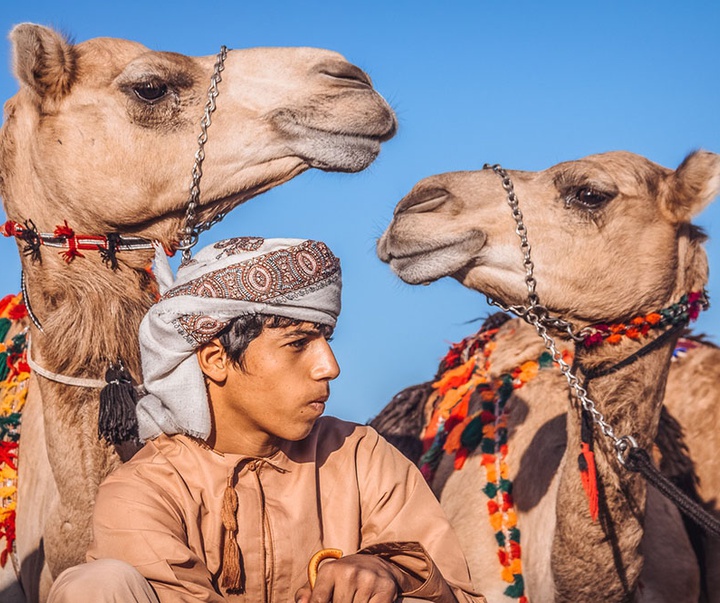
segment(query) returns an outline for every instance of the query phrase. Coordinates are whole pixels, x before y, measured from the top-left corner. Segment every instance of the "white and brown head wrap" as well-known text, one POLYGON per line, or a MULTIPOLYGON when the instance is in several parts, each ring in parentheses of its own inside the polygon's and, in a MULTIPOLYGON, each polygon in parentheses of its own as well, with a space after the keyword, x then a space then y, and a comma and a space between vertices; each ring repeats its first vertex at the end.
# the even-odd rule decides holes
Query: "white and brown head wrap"
POLYGON ((340 311, 341 278, 339 261, 323 242, 298 239, 269 239, 241 237, 221 241, 200 250, 190 262, 180 267, 175 280, 164 253, 156 253, 156 272, 162 297, 148 312, 140 326, 140 345, 144 384, 148 394, 138 401, 137 410, 140 439, 147 440, 163 434, 183 433, 203 439, 207 439, 211 428, 210 413, 203 377, 195 353, 199 346, 211 340, 235 318, 249 314, 272 314, 299 320, 334 326, 340 311))

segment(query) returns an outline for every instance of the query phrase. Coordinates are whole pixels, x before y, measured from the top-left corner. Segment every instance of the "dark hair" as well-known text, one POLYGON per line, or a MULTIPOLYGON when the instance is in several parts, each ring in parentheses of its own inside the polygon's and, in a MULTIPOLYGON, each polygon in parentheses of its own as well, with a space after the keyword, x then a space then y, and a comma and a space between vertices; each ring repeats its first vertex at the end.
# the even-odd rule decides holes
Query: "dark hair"
MULTIPOLYGON (((250 343, 261 334, 264 328, 283 328, 299 325, 306 321, 275 315, 265 314, 251 314, 240 316, 231 321, 217 336, 232 363, 244 371, 244 355, 250 343)), ((330 338, 334 328, 324 324, 314 323, 314 327, 320 331, 326 338, 330 338)))

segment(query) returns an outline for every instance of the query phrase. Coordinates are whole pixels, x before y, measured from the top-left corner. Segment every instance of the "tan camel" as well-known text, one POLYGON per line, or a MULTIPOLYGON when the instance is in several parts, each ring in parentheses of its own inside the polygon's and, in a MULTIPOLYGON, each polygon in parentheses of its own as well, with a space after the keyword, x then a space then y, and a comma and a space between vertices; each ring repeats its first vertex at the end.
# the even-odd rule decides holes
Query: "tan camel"
MULTIPOLYGON (((216 57, 190 57, 175 53, 151 51, 138 43, 104 37, 73 45, 52 30, 28 23, 13 28, 14 70, 21 88, 7 103, 0 142, 3 205, 9 219, 21 223, 30 219, 41 233, 66 223, 78 234, 118 233, 160 241, 168 250, 176 246, 184 218, 198 134, 216 57)), ((257 48, 228 52, 206 149, 198 220, 208 220, 312 167, 330 171, 356 172, 368 166, 397 127, 394 114, 363 72, 332 51, 305 48, 257 48)), ((52 578, 65 568, 82 561, 90 535, 89 520, 97 484, 121 461, 116 449, 98 441, 98 389, 66 386, 33 374, 23 423, 17 524, 17 547, 27 601, 44 600, 52 578)), ((33 359, 47 370, 69 376, 102 379, 109 363, 121 357, 137 383, 141 382, 137 333, 140 319, 154 299, 154 285, 146 270, 154 251, 119 251, 116 271, 103 264, 100 254, 88 250, 68 263, 53 249, 41 247, 39 260, 22 255, 29 301, 45 332, 30 327, 33 359)), ((129 445, 122 455, 134 452, 129 445)))
MULTIPOLYGON (((702 288, 707 278, 707 261, 701 245, 703 237, 688 221, 716 196, 720 187, 720 157, 709 153, 691 154, 674 173, 631 153, 610 153, 561 164, 539 173, 511 172, 531 241, 539 298, 546 307, 580 327, 601 322, 618 322, 668 307, 685 293, 702 288)), ((699 585, 697 564, 677 512, 640 478, 621 469, 609 440, 596 432, 595 453, 601 492, 601 522, 592 522, 577 463, 580 446, 579 409, 574 398, 568 413, 567 388, 561 389, 554 371, 542 371, 507 400, 509 441, 508 466, 521 530, 525 591, 531 601, 697 601, 699 585)), ((523 303, 528 295, 518 240, 499 176, 489 171, 441 174, 421 181, 398 205, 393 221, 378 243, 378 253, 406 283, 424 283, 448 275, 505 303, 523 303)), ((655 439, 675 335, 628 367, 591 381, 590 395, 618 435, 630 434, 647 450, 655 439)), ((452 459, 443 458, 435 478, 436 489, 462 540, 478 585, 490 600, 507 601, 495 558, 497 543, 486 517, 485 477, 476 459, 470 458, 460 471, 452 471, 452 459)), ((534 333, 512 321, 501 327, 491 369, 496 376, 540 354, 544 346, 534 333)), ((634 353, 641 345, 628 337, 618 344, 574 350, 579 373, 611 365, 634 353)), ((645 343, 658 335, 651 331, 645 343)))

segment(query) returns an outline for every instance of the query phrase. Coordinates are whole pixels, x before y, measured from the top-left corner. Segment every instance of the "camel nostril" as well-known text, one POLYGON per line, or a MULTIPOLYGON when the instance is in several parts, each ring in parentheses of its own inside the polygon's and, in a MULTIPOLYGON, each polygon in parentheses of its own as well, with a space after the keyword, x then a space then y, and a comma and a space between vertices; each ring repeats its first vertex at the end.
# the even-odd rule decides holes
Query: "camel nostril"
POLYGON ((359 68, 347 62, 338 61, 321 64, 316 71, 321 75, 333 78, 343 85, 361 88, 372 88, 372 83, 368 75, 359 68))
POLYGON ((438 187, 431 188, 412 192, 398 203, 394 213, 395 217, 401 213, 422 213, 431 212, 439 207, 449 200, 451 194, 446 189, 438 187))

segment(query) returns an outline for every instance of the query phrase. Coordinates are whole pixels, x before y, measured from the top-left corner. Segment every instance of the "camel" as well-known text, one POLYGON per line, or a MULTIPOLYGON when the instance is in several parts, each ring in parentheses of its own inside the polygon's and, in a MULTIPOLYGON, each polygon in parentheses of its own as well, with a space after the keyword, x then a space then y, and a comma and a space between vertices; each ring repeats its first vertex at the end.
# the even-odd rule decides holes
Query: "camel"
MULTIPOLYGON (((32 24, 17 25, 10 33, 19 92, 5 104, 5 119, 0 136, 0 188, 7 217, 14 224, 51 233, 56 227, 85 235, 112 233, 154 241, 173 251, 186 236, 186 209, 201 120, 217 58, 152 51, 136 42, 101 37, 73 45, 52 29, 32 24)), ((200 201, 195 210, 197 223, 210 222, 247 200, 312 168, 353 173, 367 167, 396 129, 395 114, 362 71, 333 51, 307 48, 256 48, 228 51, 205 149, 200 201)), ((138 448, 133 439, 115 447, 98 438, 99 389, 64 385, 33 373, 23 419, 17 517, 17 553, 27 602, 44 601, 54 576, 82 560, 91 535, 89 522, 97 486, 109 472, 138 448)), ((80 250, 80 255, 43 246, 26 254, 27 241, 18 240, 29 305, 43 330, 29 324, 32 360, 47 371, 71 377, 102 380, 110 364, 121 359, 136 385, 141 383, 137 334, 139 322, 157 294, 149 269, 154 249, 119 251, 111 261, 92 250, 80 250)), ((0 599, 8 601, 10 590, 0 589, 0 599)), ((13 572, 9 562, 4 574, 13 572)))
MULTIPOLYGON (((522 538, 522 572, 525 595, 532 601, 698 601, 700 571, 677 510, 639 477, 621 468, 613 444, 595 428, 594 453, 598 486, 599 520, 594 521, 578 466, 581 434, 578 399, 561 386, 557 371, 539 369, 536 376, 510 394, 506 404, 507 470, 522 538)), ((705 152, 690 154, 675 172, 631 153, 615 152, 563 163, 538 173, 509 171, 532 246, 537 293, 544 308, 581 328, 600 323, 618 323, 671 306, 689 292, 702 290, 707 278, 707 260, 701 245, 704 235, 689 222, 720 191, 720 156, 705 152)), ((378 256, 409 284, 427 283, 448 275, 504 304, 524 304, 528 293, 520 246, 500 178, 491 170, 441 174, 423 180, 399 203, 390 225, 378 242, 378 256)), ((679 330, 664 336, 651 329, 637 340, 626 336, 615 344, 574 347, 574 370, 579 377, 614 365, 653 341, 650 351, 616 372, 592 379, 589 394, 617 435, 633 435, 639 446, 649 451, 657 435, 668 368, 679 330)), ((473 451, 460 470, 454 470, 458 455, 443 454, 432 484, 460 537, 477 587, 492 601, 517 601, 518 593, 508 597, 495 557, 498 543, 487 519, 486 475, 481 467, 482 454, 473 451)), ((512 320, 494 329, 489 381, 540 356, 545 346, 533 331, 512 320)), ((433 385, 416 387, 410 407, 421 405, 426 425, 439 395, 428 395, 433 385)), ((399 418, 397 407, 383 418, 387 425, 399 418)))

